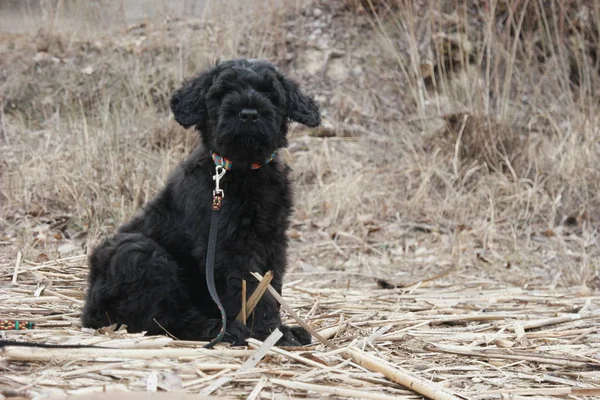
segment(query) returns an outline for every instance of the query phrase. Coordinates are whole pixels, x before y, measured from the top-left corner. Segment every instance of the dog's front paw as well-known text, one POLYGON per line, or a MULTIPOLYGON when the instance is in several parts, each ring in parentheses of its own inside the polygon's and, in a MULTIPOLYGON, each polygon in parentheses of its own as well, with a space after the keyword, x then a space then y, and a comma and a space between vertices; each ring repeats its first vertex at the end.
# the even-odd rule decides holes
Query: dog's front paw
POLYGON ((226 331, 223 340, 230 343, 235 346, 242 346, 246 345, 246 340, 251 334, 250 330, 244 325, 237 321, 228 321, 226 331))
POLYGON ((311 344, 311 335, 304 328, 299 326, 291 327, 282 324, 279 328, 283 335, 281 339, 277 343, 278 346, 296 347, 311 344))
POLYGON ((299 341, 302 345, 306 345, 311 344, 312 338, 310 333, 304 328, 299 326, 294 326, 296 327, 291 327, 289 328, 292 333, 298 342, 299 341))

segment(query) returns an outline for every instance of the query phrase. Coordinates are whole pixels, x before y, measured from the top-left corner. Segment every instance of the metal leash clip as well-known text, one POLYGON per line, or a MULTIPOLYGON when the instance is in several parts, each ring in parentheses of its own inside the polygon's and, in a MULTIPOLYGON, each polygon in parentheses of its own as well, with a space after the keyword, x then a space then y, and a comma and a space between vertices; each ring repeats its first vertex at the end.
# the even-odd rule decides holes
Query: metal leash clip
POLYGON ((213 191, 213 197, 212 210, 216 211, 220 210, 222 204, 222 200, 224 197, 224 191, 220 187, 220 181, 225 174, 227 170, 221 166, 216 166, 216 173, 212 177, 215 182, 215 188, 213 191))

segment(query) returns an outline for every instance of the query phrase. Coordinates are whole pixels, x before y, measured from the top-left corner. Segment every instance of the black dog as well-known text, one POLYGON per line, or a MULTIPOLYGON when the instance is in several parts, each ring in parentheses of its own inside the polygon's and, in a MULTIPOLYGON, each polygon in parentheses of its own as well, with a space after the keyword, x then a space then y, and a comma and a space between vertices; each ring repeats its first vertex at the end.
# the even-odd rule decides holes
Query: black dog
POLYGON ((292 203, 287 167, 272 156, 276 150, 287 145, 287 124, 290 119, 314 128, 320 124, 320 113, 317 105, 270 63, 264 61, 240 59, 220 63, 184 84, 171 98, 171 107, 177 122, 187 128, 193 126, 201 133, 203 143, 177 168, 160 194, 145 206, 143 212, 121 227, 116 234, 103 242, 91 255, 88 294, 82 317, 83 326, 97 329, 114 323, 127 325, 129 332, 147 331, 151 335, 169 333, 182 340, 209 340, 218 335, 221 325, 219 310, 209 295, 204 272, 213 199, 215 162, 228 169, 220 184, 224 191, 216 250, 215 273, 216 287, 228 319, 225 340, 237 344, 245 344, 244 339, 250 336, 263 340, 277 327, 285 334, 278 343, 289 346, 310 343, 310 336, 303 328, 282 326, 278 302, 267 292, 255 309, 247 327, 234 321, 241 308, 241 290, 242 278, 248 282, 247 294, 251 294, 259 282, 249 273, 254 271, 263 275, 271 269, 275 275, 271 285, 280 293, 286 265, 287 231, 292 203))

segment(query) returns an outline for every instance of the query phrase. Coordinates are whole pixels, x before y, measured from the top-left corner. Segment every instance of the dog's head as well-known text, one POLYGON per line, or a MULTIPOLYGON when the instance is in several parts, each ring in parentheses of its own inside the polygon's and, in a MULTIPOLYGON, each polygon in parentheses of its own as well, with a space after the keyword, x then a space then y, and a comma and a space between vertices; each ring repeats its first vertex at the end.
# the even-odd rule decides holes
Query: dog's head
POLYGON ((287 145, 287 124, 289 120, 298 122, 310 127, 314 127, 320 125, 320 113, 317 104, 300 90, 297 84, 287 78, 268 62, 259 60, 238 59, 220 63, 187 82, 175 92, 171 100, 171 108, 177 122, 186 128, 194 126, 201 132, 205 146, 225 157, 233 160, 261 162, 277 149, 287 145))

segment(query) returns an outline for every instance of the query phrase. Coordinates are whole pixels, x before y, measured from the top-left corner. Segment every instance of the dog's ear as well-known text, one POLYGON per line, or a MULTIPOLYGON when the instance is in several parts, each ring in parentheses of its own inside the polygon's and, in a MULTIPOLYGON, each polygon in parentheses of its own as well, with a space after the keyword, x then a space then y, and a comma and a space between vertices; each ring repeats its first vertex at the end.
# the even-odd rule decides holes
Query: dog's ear
POLYGON ((175 91, 171 98, 170 105, 176 121, 181 125, 186 128, 203 123, 207 117, 207 113, 205 105, 205 97, 213 82, 213 79, 217 72, 217 66, 201 73, 194 78, 185 82, 182 87, 175 91))
POLYGON ((297 84, 292 80, 281 76, 281 80, 286 93, 288 104, 288 117, 290 120, 298 122, 310 127, 317 127, 321 122, 320 110, 316 102, 301 91, 297 84))

